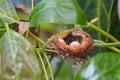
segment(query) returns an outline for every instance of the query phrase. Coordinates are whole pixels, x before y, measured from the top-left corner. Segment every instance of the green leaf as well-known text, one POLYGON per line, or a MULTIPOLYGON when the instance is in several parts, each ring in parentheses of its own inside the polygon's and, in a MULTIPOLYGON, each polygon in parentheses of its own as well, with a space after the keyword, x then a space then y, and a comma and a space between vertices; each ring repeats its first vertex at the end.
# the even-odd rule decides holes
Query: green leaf
POLYGON ((111 21, 110 26, 111 24, 110 29, 110 34, 117 38, 119 40, 120 40, 120 36, 117 34, 120 34, 120 26, 119 28, 120 24, 120 19, 119 18, 120 16, 118 16, 118 10, 120 14, 119 7, 120 9, 120 7, 117 6, 120 6, 120 0, 116 1, 118 0, 114 0, 114 2, 111 15, 111 21))
POLYGON ((30 26, 37 26, 41 24, 51 23, 55 23, 70 24, 74 24, 79 23, 77 24, 85 25, 87 20, 86 17, 86 16, 81 8, 78 4, 76 0, 43 0, 35 7, 30 15, 30 26))
POLYGON ((57 75, 57 79, 60 80, 73 80, 73 70, 72 66, 73 62, 68 60, 65 60, 67 61, 63 61, 65 62, 59 66, 63 65, 62 66, 60 70, 57 75))
MULTIPOLYGON (((111 21, 112 19, 110 18, 112 13, 114 13, 114 11, 111 11, 115 0, 111 0, 107 1, 108 0, 78 0, 80 5, 86 14, 89 21, 95 18, 96 18, 100 19, 95 23, 95 25, 109 33, 109 31, 111 26, 110 23, 111 25, 111 21)), ((86 30, 88 31, 86 32, 89 32, 94 39, 103 40, 103 41, 107 41, 107 38, 98 32, 90 28, 86 30)), ((94 48, 94 53, 98 53, 102 51, 106 51, 106 48, 102 49, 104 48, 100 49, 102 48, 96 48, 95 50, 94 48)), ((117 5, 116 3, 115 5, 117 5)), ((114 30, 113 32, 115 32, 114 30)), ((115 23, 116 25, 116 22, 115 23)))
POLYGON ((19 19, 16 13, 14 6, 11 1, 12 0, 0 0, 0 19, 5 22, 10 24, 16 22, 14 23, 19 23, 19 19))
MULTIPOLYGON (((40 69, 36 55, 32 49, 31 50, 31 46, 29 42, 19 34, 12 30, 10 30, 8 29, 6 33, 4 35, 0 40, 0 71, 1 69, 0 73, 0 77, 1 75, 3 79, 4 78, 8 80, 24 80, 22 79, 28 80, 33 79, 38 80, 36 79, 40 78, 40 69)), ((1 80, 1 77, 0 79, 1 80)))
POLYGON ((41 27, 46 30, 51 32, 55 31, 55 27, 54 26, 56 25, 52 24, 41 24, 41 27))
POLYGON ((76 77, 75 76, 75 80, 119 80, 120 78, 119 73, 120 75, 120 56, 119 54, 111 53, 106 53, 102 54, 99 54, 94 57, 87 62, 81 69, 78 73, 76 77))
POLYGON ((4 26, 4 22, 0 19, 0 27, 3 26, 4 26))
MULTIPOLYGON (((78 0, 80 5, 83 9, 87 15, 88 19, 90 20, 96 18, 100 19, 96 22, 96 25, 100 27, 102 29, 108 32, 109 32, 110 26, 110 19, 111 13, 113 13, 111 10, 113 6, 114 0, 108 0, 110 1, 104 0, 86 0, 88 1, 84 0, 78 0)), ((98 33, 99 34, 93 34, 96 32, 94 31, 90 31, 94 37, 99 39, 103 39, 103 36, 102 35, 98 33)))

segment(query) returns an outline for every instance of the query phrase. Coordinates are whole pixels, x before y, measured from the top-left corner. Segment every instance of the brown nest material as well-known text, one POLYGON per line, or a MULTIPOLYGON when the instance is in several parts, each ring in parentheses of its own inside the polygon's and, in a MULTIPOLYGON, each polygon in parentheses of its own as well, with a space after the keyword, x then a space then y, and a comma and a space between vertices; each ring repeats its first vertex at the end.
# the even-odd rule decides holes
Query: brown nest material
POLYGON ((89 34, 81 30, 76 30, 71 32, 70 32, 58 37, 59 38, 54 39, 53 41, 49 43, 49 47, 54 50, 58 51, 62 57, 69 59, 73 59, 73 60, 85 62, 87 60, 88 56, 93 48, 94 47, 93 44, 93 40, 89 34))

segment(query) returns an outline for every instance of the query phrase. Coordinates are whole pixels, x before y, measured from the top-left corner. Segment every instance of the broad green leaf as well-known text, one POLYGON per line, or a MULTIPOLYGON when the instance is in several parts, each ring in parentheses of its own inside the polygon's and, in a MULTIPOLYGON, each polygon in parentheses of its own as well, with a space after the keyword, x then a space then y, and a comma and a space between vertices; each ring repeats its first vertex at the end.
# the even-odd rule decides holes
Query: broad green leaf
POLYGON ((62 28, 66 25, 64 24, 42 24, 40 25, 41 29, 42 29, 42 28, 49 32, 55 33, 56 32, 60 31, 62 29, 64 29, 62 28), (56 26, 57 26, 57 27, 56 28, 56 26))
POLYGON ((30 15, 30 26, 37 26, 41 24, 51 23, 55 23, 70 24, 76 24, 76 23, 78 24, 85 25, 87 20, 86 17, 86 16, 81 8, 78 4, 76 0, 42 0, 34 9, 30 15))
POLYGON ((16 13, 14 6, 11 1, 12 0, 0 0, 0 19, 5 22, 10 24, 11 23, 19 23, 19 19, 16 13))
MULTIPOLYGON (((7 31, 4 35, 0 40, 0 71, 1 69, 0 73, 0 77, 1 75, 3 79, 4 78, 8 80, 17 80, 19 77, 19 80, 37 80, 40 76, 39 77, 40 71, 40 69, 36 55, 32 49, 31 50, 31 46, 30 43, 19 34, 14 31, 10 30, 7 30, 7 31)), ((1 77, 0 79, 1 80, 1 77)))
POLYGON ((120 15, 118 17, 118 10, 119 12, 120 13, 119 9, 120 11, 120 0, 116 1, 118 0, 115 0, 113 6, 111 16, 111 21, 110 26, 111 24, 110 29, 110 34, 111 34, 119 40, 120 40, 120 36, 117 34, 120 34, 120 26, 119 28, 120 24, 120 15), (118 4, 118 5, 117 6, 117 4, 118 4), (118 6, 119 6, 119 7, 118 8, 118 6))
POLYGON ((6 29, 2 27, 4 24, 4 23, 0 18, 0 39, 2 36, 6 31, 6 29))
POLYGON ((72 64, 74 63, 72 61, 68 61, 68 60, 64 61, 65 62, 60 64, 59 66, 61 66, 61 68, 60 71, 58 72, 58 74, 57 74, 57 80, 73 80, 73 68, 72 68, 72 64), (62 65, 62 66, 61 66, 62 65))
POLYGON ((42 24, 41 27, 46 30, 51 32, 55 31, 55 24, 42 24))
POLYGON ((110 53, 101 53, 103 54, 99 54, 94 57, 91 59, 81 68, 76 77, 75 80, 119 80, 120 78, 120 74, 119 76, 120 72, 120 54, 110 53))
POLYGON ((0 38, 3 36, 6 31, 6 29, 4 28, 0 28, 0 38))
POLYGON ((2 19, 0 19, 0 25, 1 23, 0 27, 3 26, 4 26, 4 21, 3 23, 2 19))
MULTIPOLYGON (((113 6, 114 0, 108 0, 110 1, 106 0, 86 0, 88 1, 84 0, 78 0, 79 2, 79 3, 87 15, 88 19, 90 20, 96 18, 100 19, 96 22, 96 24, 97 26, 106 31, 109 31, 110 27, 110 17, 112 12, 111 11, 111 10, 113 6)), ((93 34, 96 32, 92 30, 93 31, 90 31, 95 38, 101 39, 105 38, 100 34, 99 33, 97 34, 93 34)))
MULTIPOLYGON (((114 12, 112 11, 111 10, 113 6, 114 0, 108 0, 110 1, 106 0, 78 0, 80 5, 86 14, 88 18, 89 21, 95 18, 96 18, 100 19, 95 23, 95 25, 104 30, 108 32, 109 32, 110 28, 111 20, 113 20, 109 17, 112 15, 110 14, 114 12)), ((90 28, 89 27, 88 31, 92 36, 94 39, 104 40, 105 41, 106 40, 107 41, 106 37, 105 37, 98 32, 90 28)), ((96 50, 92 53, 97 53, 103 51, 107 50, 104 48, 105 49, 101 48, 103 49, 99 48, 95 48, 94 50, 96 50)))

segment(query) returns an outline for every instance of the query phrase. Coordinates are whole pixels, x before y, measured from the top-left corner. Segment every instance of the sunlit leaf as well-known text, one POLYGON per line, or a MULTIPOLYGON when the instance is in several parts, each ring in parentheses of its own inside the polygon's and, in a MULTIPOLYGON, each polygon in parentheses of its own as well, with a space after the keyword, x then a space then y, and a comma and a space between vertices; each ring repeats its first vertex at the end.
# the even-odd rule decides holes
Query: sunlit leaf
POLYGON ((100 54, 94 57, 87 62, 78 73, 75 79, 76 80, 119 80, 120 78, 119 73, 120 75, 120 56, 119 54, 111 53, 103 53, 105 54, 100 54))
POLYGON ((19 34, 14 31, 10 30, 8 30, 0 40, 0 71, 1 69, 0 73, 0 77, 1 76, 6 79, 9 80, 17 80, 15 79, 19 78, 19 80, 37 80, 40 76, 39 77, 40 73, 40 72, 39 68, 40 69, 37 58, 34 52, 31 48, 31 47, 30 43, 19 34))
POLYGON ((7 23, 15 23, 13 22, 19 23, 19 19, 17 15, 14 7, 11 1, 12 0, 0 0, 0 19, 7 23))
POLYGON ((35 7, 30 16, 30 26, 37 26, 41 24, 52 23, 58 23, 69 24, 73 24, 77 23, 83 25, 85 25, 87 20, 86 17, 86 16, 79 5, 78 4, 76 0, 43 0, 35 7))

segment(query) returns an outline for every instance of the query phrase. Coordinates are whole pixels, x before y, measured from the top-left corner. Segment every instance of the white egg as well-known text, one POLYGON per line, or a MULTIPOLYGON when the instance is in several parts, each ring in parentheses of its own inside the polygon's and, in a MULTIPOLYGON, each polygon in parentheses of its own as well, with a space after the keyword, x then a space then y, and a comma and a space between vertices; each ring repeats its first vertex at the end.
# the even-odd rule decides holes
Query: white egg
POLYGON ((77 41, 74 41, 70 43, 70 46, 77 46, 81 44, 77 41))

